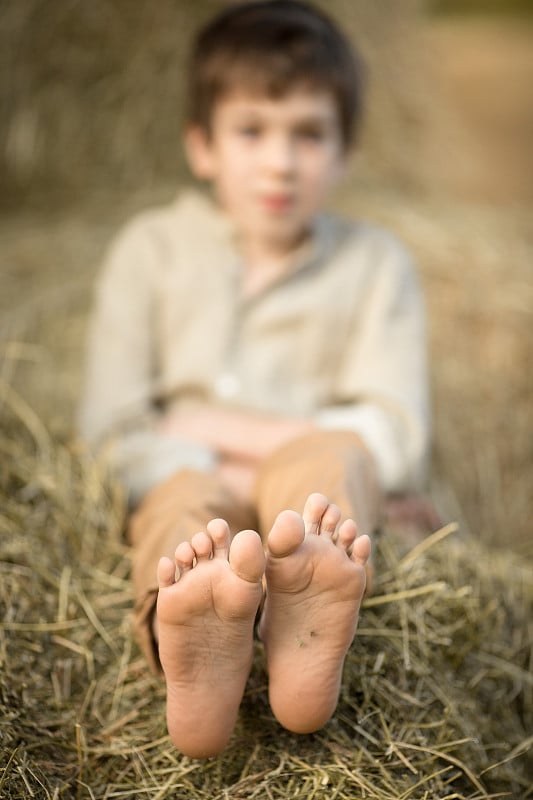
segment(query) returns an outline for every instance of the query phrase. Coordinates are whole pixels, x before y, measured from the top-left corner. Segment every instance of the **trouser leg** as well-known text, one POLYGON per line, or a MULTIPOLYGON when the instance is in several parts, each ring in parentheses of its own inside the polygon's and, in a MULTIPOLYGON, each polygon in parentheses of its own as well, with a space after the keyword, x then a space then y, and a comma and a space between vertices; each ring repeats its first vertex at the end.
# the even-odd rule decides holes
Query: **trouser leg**
POLYGON ((360 533, 372 533, 379 525, 382 500, 372 458, 358 437, 350 432, 318 431, 295 440, 277 451, 263 463, 257 482, 256 493, 257 512, 262 535, 268 533, 278 513, 285 509, 292 509, 300 513, 309 494, 313 492, 321 492, 340 508, 343 518, 351 517, 356 523, 360 533))
MULTIPOLYGON (((340 508, 343 519, 350 518, 356 522, 358 532, 372 534, 380 525, 382 510, 382 497, 372 457, 355 434, 348 432, 319 431, 305 436, 286 445, 265 461, 260 472, 256 488, 256 501, 260 532, 264 541, 278 513, 285 509, 291 509, 301 513, 307 498, 312 492, 320 492, 340 508)), ((373 568, 367 563, 366 593, 372 592, 373 568)))
POLYGON ((148 493, 130 520, 128 537, 132 547, 132 579, 135 598, 134 622, 137 639, 151 667, 156 671, 160 668, 153 633, 153 617, 157 596, 156 567, 161 556, 173 557, 177 544, 189 540, 213 518, 220 517, 228 522, 232 535, 245 528, 258 528, 264 541, 278 513, 286 508, 301 512, 310 492, 321 492, 340 508, 344 518, 351 517, 356 521, 360 532, 372 532, 377 525, 381 506, 381 498, 371 458, 355 434, 340 432, 315 432, 288 444, 266 459, 259 472, 256 488, 256 511, 239 503, 222 485, 215 474, 184 469, 148 493))
POLYGON ((221 485, 216 475, 187 469, 180 471, 148 493, 130 519, 128 530, 128 538, 132 547, 132 580, 135 599, 134 618, 135 635, 153 671, 159 671, 160 667, 153 632, 153 617, 157 596, 157 565, 162 555, 173 558, 176 547, 183 541, 190 541, 193 535, 204 528, 211 519, 219 517, 227 520, 232 536, 239 530, 256 527, 257 523, 252 508, 243 506, 221 485))

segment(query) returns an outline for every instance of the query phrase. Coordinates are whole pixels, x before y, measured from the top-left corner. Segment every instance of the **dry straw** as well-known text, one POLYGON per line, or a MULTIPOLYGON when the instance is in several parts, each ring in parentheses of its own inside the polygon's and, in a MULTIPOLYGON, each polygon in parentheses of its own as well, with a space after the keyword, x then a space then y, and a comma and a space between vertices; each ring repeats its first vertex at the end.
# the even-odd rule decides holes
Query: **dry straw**
POLYGON ((533 714, 533 585, 531 572, 504 553, 487 551, 449 525, 406 554, 393 535, 382 535, 378 548, 378 580, 375 595, 364 603, 358 636, 347 658, 341 700, 334 718, 321 733, 297 738, 281 730, 269 712, 261 647, 258 642, 253 670, 231 745, 221 757, 199 762, 180 756, 165 733, 163 685, 150 675, 130 636, 131 601, 128 549, 122 541, 123 505, 119 491, 89 459, 53 439, 25 402, 3 384, 0 424, 0 573, 0 748, 0 796, 4 798, 168 798, 207 799, 266 798, 410 800, 428 798, 530 797, 533 714))
MULTIPOLYGON (((350 22, 375 69, 364 159, 342 202, 349 211, 386 222, 407 240, 417 257, 429 305, 436 425, 435 496, 446 520, 458 519, 408 553, 392 531, 384 531, 378 546, 376 591, 363 608, 358 636, 348 656, 339 710, 325 729, 314 736, 294 737, 280 730, 269 712, 260 644, 234 736, 225 755, 202 763, 182 758, 170 744, 163 721, 164 688, 150 674, 132 639, 128 550, 122 538, 124 510, 119 490, 66 439, 79 386, 82 340, 94 269, 112 229, 136 207, 171 196, 159 182, 184 170, 178 148, 180 88, 178 82, 184 51, 176 31, 186 39, 196 21, 187 4, 166 0, 153 4, 109 0, 69 4, 28 0, 7 5, 0 18, 0 50, 4 95, 0 127, 0 165, 6 177, 4 203, 43 197, 63 215, 2 220, 0 423, 0 798, 186 798, 190 800, 278 799, 327 800, 434 800, 533 797, 533 581, 531 569, 532 362, 531 211, 474 209, 405 194, 405 177, 421 159, 421 122, 430 106, 412 40, 415 2, 387 4, 332 2, 333 11, 350 22), (402 177, 397 194, 373 190, 369 167, 402 177), (106 193, 114 211, 98 206, 97 188, 106 193), (114 191, 133 187, 144 194, 133 199, 114 191), (84 205, 67 211, 69 197, 83 198, 84 205), (520 558, 505 550, 509 541, 520 558)), ((219 6, 219 0, 194 5, 199 18, 219 6)))

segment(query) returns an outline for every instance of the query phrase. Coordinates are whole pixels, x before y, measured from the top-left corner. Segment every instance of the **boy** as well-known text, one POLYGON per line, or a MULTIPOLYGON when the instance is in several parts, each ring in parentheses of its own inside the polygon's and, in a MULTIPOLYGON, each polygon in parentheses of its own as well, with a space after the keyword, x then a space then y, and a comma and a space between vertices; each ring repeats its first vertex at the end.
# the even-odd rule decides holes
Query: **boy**
POLYGON ((144 213, 129 224, 113 246, 100 281, 90 340, 87 382, 81 416, 82 431, 92 442, 106 442, 109 456, 128 487, 134 512, 130 526, 138 638, 152 665, 166 674, 168 731, 177 747, 192 758, 219 754, 230 738, 251 665, 255 617, 265 596, 257 631, 265 646, 271 707, 279 722, 294 733, 316 731, 331 717, 337 703, 344 659, 355 632, 370 550, 369 534, 378 525, 382 492, 408 491, 420 483, 427 453, 428 429, 424 323, 420 294, 408 256, 390 235, 372 226, 348 223, 321 213, 325 200, 341 176, 360 118, 361 69, 346 40, 328 18, 310 5, 292 0, 262 0, 228 7, 199 34, 190 67, 189 116, 184 144, 194 173, 213 187, 213 200, 189 191, 169 207, 144 213))

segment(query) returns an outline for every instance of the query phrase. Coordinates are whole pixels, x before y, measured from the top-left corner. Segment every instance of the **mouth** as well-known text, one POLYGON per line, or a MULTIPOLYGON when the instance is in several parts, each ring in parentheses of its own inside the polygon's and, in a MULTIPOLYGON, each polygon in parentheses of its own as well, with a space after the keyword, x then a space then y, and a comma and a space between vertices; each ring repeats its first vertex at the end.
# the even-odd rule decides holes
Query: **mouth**
POLYGON ((272 213, 279 214, 286 212, 294 205, 295 199, 293 195, 278 193, 262 194, 259 199, 260 204, 268 211, 272 213))

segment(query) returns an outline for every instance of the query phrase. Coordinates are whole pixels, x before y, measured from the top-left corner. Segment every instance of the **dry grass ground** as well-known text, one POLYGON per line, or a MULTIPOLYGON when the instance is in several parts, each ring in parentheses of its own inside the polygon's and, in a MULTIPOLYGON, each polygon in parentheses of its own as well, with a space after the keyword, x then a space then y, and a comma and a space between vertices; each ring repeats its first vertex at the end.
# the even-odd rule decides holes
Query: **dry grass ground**
MULTIPOLYGON (((260 646, 238 726, 227 753, 203 764, 179 757, 165 735, 162 685, 148 674, 130 635, 129 555, 121 537, 125 512, 118 488, 81 456, 70 437, 79 388, 83 341, 91 287, 99 259, 116 226, 137 207, 169 197, 172 190, 159 182, 138 195, 107 195, 103 202, 6 215, 0 220, 2 345, 0 390, 0 798, 29 798, 266 798, 412 800, 533 796, 533 584, 531 519, 533 515, 533 248, 531 180, 528 163, 530 120, 529 90, 533 67, 528 35, 497 23, 438 23, 425 32, 441 100, 428 122, 429 140, 417 134, 425 164, 408 159, 419 178, 405 189, 398 150, 376 147, 359 165, 359 181, 346 187, 338 200, 343 209, 383 221, 407 240, 417 257, 429 307, 435 415, 435 456, 430 492, 449 526, 410 553, 391 532, 379 541, 376 595, 365 603, 358 637, 349 655, 338 714, 320 734, 297 738, 281 732, 269 714, 260 646), (501 79, 504 69, 513 92, 501 93, 506 113, 500 116, 484 87, 501 79), (398 168, 385 176, 374 164, 387 156, 398 168), (511 152, 495 117, 513 130, 511 152)), ((424 109, 420 86, 410 109, 424 109)))

